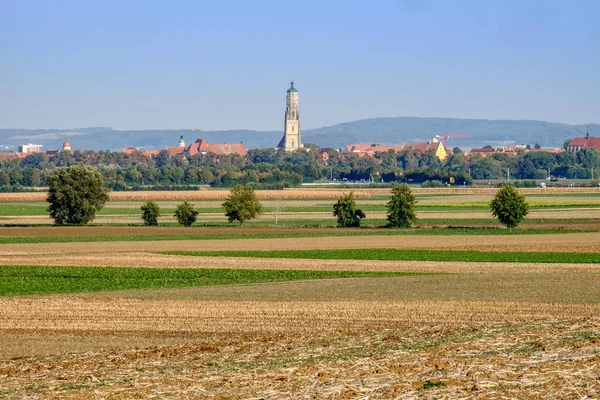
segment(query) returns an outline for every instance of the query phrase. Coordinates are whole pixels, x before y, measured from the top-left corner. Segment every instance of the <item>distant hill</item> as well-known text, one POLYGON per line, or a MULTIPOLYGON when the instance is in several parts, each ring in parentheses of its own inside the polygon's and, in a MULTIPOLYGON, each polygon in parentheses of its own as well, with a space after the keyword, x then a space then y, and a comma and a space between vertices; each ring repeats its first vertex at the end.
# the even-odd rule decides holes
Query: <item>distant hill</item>
MULTIPOLYGON (((492 120, 437 118, 394 117, 359 120, 311 130, 302 130, 303 142, 309 142, 324 147, 344 148, 347 144, 360 143, 399 144, 407 141, 429 141, 436 135, 459 134, 472 135, 468 138, 450 138, 449 147, 457 146, 463 148, 520 143, 531 144, 539 143, 542 147, 560 147, 566 138, 581 137, 589 131, 590 136, 600 137, 600 124, 574 125, 528 120, 492 120)), ((168 145, 176 145, 182 134, 187 144, 201 138, 214 143, 226 142, 231 143, 243 142, 247 148, 262 148, 275 147, 284 132, 274 131, 232 130, 226 131, 180 130, 151 130, 121 131, 106 127, 94 128, 28 130, 18 129, 0 129, 0 146, 12 146, 16 149, 19 144, 30 143, 43 144, 45 149, 60 149, 65 140, 69 141, 73 149, 108 150, 119 150, 125 147, 137 147, 141 149, 161 149, 168 145)))

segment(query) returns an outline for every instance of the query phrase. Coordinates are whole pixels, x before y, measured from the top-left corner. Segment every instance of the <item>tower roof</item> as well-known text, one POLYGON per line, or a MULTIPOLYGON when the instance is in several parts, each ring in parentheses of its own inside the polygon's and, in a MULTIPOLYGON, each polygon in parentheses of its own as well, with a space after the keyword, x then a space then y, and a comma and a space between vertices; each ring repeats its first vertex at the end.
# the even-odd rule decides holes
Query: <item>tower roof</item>
POLYGON ((297 92, 297 90, 294 86, 294 82, 292 81, 291 80, 291 85, 289 89, 288 88, 287 93, 296 92, 297 92))

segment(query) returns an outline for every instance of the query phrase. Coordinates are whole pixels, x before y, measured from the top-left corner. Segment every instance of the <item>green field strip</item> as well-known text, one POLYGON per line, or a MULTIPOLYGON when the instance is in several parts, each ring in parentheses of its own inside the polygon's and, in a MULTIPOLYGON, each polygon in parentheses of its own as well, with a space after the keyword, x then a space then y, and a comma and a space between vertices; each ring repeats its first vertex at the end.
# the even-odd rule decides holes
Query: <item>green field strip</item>
POLYGON ((292 281, 294 280, 387 277, 433 275, 429 273, 377 272, 284 270, 215 269, 139 268, 28 266, 0 266, 0 296, 12 296, 42 294, 60 294, 139 289, 150 289, 249 284, 292 281))
POLYGON ((258 251, 177 251, 160 252, 156 254, 162 254, 188 256, 229 257, 278 258, 311 259, 376 260, 405 261, 441 261, 464 262, 506 262, 529 263, 600 263, 600 254, 594 253, 562 253, 540 252, 490 252, 459 250, 448 250, 438 251, 429 249, 423 250, 383 249, 346 249, 324 250, 292 250, 258 251))
MULTIPOLYGON (((417 203, 416 211, 489 211, 489 202, 459 202, 457 203, 417 203)), ((48 215, 47 206, 37 203, 32 205, 24 204, 0 204, 0 217, 11 216, 41 216, 48 215)), ((528 201, 530 209, 549 209, 600 208, 600 202, 592 201, 571 202, 567 201, 528 201)), ((299 206, 286 207, 285 203, 280 209, 280 213, 332 213, 335 201, 331 200, 331 205, 299 206)), ((105 207, 96 214, 100 216, 113 215, 141 215, 141 210, 137 207, 116 207, 111 204, 105 207)), ((361 204, 359 199, 356 204, 363 212, 387 212, 386 204, 361 204)), ((223 209, 219 207, 195 207, 200 214, 223 214, 223 209)), ((162 216, 173 216, 176 208, 162 208, 160 211, 162 216)), ((264 207, 263 212, 272 213, 277 210, 273 207, 264 207)), ((596 194, 594 198, 600 198, 596 194)))
POLYGON ((334 232, 279 232, 256 234, 258 233, 196 234, 190 233, 189 235, 173 234, 141 235, 89 236, 0 236, 0 244, 55 243, 100 242, 156 241, 183 240, 198 240, 265 239, 324 237, 360 236, 434 236, 497 235, 501 236, 510 235, 556 234, 596 232, 598 230, 588 229, 514 229, 479 227, 460 227, 458 228, 432 228, 410 229, 396 229, 372 228, 349 230, 341 230, 334 232))

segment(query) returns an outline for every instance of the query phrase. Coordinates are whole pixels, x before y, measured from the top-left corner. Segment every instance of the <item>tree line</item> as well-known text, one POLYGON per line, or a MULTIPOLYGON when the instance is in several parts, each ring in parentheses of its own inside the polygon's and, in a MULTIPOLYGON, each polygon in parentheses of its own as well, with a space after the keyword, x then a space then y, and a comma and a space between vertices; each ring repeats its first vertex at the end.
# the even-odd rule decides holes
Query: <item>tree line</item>
MULTIPOLYGON (((46 201, 49 203, 47 210, 57 225, 85 225, 94 219, 97 211, 101 210, 108 199, 108 189, 104 187, 102 177, 96 169, 88 166, 58 167, 49 176, 49 189, 46 201)), ((241 226, 245 221, 254 219, 263 213, 263 208, 253 187, 237 184, 231 189, 229 197, 221 204, 229 223, 239 221, 241 226)), ((392 184, 390 200, 387 204, 387 228, 410 228, 417 219, 415 211, 416 199, 407 184, 392 184)), ((499 190, 490 204, 492 215, 509 228, 516 227, 528 213, 528 204, 512 185, 507 185, 499 190)), ((333 213, 340 228, 360 227, 361 222, 366 216, 362 210, 358 209, 352 192, 342 194, 336 204, 333 205, 333 213)), ((180 225, 189 227, 195 223, 199 212, 194 209, 194 205, 185 201, 177 206, 174 216, 180 225)), ((140 207, 142 222, 147 226, 157 226, 160 215, 160 206, 150 199, 140 207)))
POLYGON ((584 149, 575 153, 565 151, 557 154, 537 150, 519 151, 515 154, 501 153, 491 153, 484 157, 476 154, 466 155, 456 147, 446 160, 439 160, 432 151, 422 152, 407 150, 396 153, 392 150, 363 157, 331 150, 323 157, 323 151, 309 144, 303 151, 289 153, 276 149, 251 149, 245 157, 234 155, 199 154, 192 156, 170 156, 166 150, 151 158, 139 153, 129 154, 105 151, 62 151, 50 156, 43 154, 32 154, 22 159, 0 159, 0 188, 4 191, 14 191, 48 185, 49 174, 57 168, 82 165, 95 167, 104 179, 105 187, 115 190, 181 189, 196 185, 207 185, 215 187, 230 187, 237 184, 250 185, 258 189, 273 189, 296 186, 321 180, 421 183, 436 182, 469 185, 475 180, 514 179, 531 180, 558 177, 573 179, 591 179, 593 174, 600 173, 600 153, 592 149, 584 149))

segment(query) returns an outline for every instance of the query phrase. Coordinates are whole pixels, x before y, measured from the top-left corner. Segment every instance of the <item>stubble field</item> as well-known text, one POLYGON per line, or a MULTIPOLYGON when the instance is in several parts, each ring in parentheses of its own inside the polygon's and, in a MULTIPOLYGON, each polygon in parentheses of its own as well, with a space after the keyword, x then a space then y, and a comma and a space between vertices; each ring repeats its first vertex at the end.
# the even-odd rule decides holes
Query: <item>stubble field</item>
MULTIPOLYGON (((442 207, 434 211, 422 210, 420 217, 435 212, 434 224, 421 223, 414 234, 393 234, 375 226, 358 230, 362 236, 339 236, 340 229, 330 228, 332 217, 320 199, 292 200, 282 208, 305 209, 323 224, 311 227, 303 222, 275 228, 272 210, 262 222, 242 228, 222 227, 216 213, 200 214, 200 221, 213 226, 185 228, 174 227, 106 226, 74 227, 0 227, 0 272, 4 266, 118 267, 152 270, 165 276, 164 288, 0 297, 0 398, 503 398, 600 398, 600 268, 593 262, 478 262, 353 259, 256 258, 235 256, 240 251, 280 251, 342 249, 371 249, 374 255, 385 249, 402 249, 447 254, 467 251, 594 254, 600 252, 599 213, 600 193, 553 192, 530 199, 543 204, 532 212, 530 224, 542 230, 523 235, 490 233, 480 228, 501 229, 479 205, 491 197, 491 193, 439 193, 435 191, 419 193, 420 204, 442 207), (203 270, 312 271, 410 273, 414 275, 327 278, 313 277, 204 286, 194 280, 185 287, 169 287, 169 269, 203 270), (461 212, 471 233, 452 234, 443 231, 460 219, 461 212), (118 240, 94 242, 68 242, 85 237, 112 237, 118 240), (195 251, 200 255, 186 256, 159 253, 166 251, 195 251), (230 251, 229 256, 207 257, 201 252, 230 251), (41 244, 20 241, 32 237, 51 238, 41 244), (180 235, 193 235, 193 240, 180 239, 180 235), (535 213, 553 213, 536 219, 535 213), (169 235, 177 236, 177 240, 164 240, 169 235)), ((362 200, 371 211, 385 219, 385 192, 374 191, 362 200)), ((24 281, 43 277, 1 275, 0 283, 24 281)), ((113 214, 115 224, 122 225, 139 218, 131 214, 113 214)), ((31 221, 36 215, 2 213, 4 219, 31 221)), ((108 204, 107 208, 135 210, 136 204, 108 204)), ((298 211, 290 211, 290 221, 299 221, 298 211)), ((219 205, 208 202, 195 204, 211 209, 219 205)), ((39 203, 22 203, 25 210, 39 203)), ((61 279, 78 279, 65 272, 61 279)))

